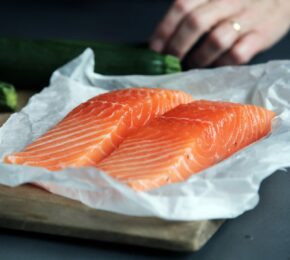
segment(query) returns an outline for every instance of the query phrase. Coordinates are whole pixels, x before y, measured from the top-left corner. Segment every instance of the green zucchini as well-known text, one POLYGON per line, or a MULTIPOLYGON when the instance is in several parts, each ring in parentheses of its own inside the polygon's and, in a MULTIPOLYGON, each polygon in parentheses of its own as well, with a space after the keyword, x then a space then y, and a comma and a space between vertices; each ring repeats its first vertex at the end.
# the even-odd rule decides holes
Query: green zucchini
POLYGON ((17 95, 14 86, 8 83, 0 81, 0 112, 12 112, 16 110, 17 104, 17 95))
POLYGON ((93 48, 95 55, 95 71, 105 75, 126 75, 131 74, 154 75, 166 74, 181 71, 180 59, 169 55, 163 55, 144 48, 137 48, 125 45, 118 45, 108 44, 86 41, 49 40, 18 39, 0 38, 0 78, 4 80, 12 83, 18 87, 38 88, 47 85, 52 72, 72 59, 79 55, 88 47, 93 48))

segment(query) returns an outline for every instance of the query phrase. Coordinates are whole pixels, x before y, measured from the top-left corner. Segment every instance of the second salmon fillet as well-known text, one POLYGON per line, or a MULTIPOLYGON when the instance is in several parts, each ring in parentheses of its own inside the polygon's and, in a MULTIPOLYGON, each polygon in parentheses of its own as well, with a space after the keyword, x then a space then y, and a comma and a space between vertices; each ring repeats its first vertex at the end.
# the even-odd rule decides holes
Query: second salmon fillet
POLYGON ((34 142, 26 147, 23 151, 6 156, 4 160, 7 163, 20 164, 47 168, 50 170, 58 170, 69 167, 94 166, 108 155, 130 134, 140 127, 145 125, 154 118, 172 109, 180 104, 187 103, 193 100, 191 96, 181 91, 145 88, 130 88, 111 92, 97 96, 80 105, 73 110, 59 123, 49 131, 34 142))
POLYGON ((237 151, 268 134, 271 129, 271 121, 274 116, 273 112, 257 106, 237 104, 226 102, 202 101, 195 101, 189 104, 181 105, 159 117, 130 136, 108 157, 98 164, 98 168, 102 169, 114 178, 126 184, 139 191, 152 189, 167 184, 184 181, 193 174, 198 172, 228 157, 237 151))

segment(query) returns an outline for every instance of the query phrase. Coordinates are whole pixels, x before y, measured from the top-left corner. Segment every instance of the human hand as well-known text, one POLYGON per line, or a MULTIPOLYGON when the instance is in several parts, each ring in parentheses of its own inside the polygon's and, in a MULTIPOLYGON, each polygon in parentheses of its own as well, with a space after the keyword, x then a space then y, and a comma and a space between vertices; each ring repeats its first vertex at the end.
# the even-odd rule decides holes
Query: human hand
POLYGON ((195 45, 201 37, 205 36, 205 40, 192 51, 187 58, 191 66, 202 67, 211 66, 236 65, 243 64, 249 61, 258 53, 272 46, 289 30, 290 24, 290 0, 175 0, 167 13, 157 28, 150 42, 150 48, 156 51, 171 54, 183 59, 195 45))

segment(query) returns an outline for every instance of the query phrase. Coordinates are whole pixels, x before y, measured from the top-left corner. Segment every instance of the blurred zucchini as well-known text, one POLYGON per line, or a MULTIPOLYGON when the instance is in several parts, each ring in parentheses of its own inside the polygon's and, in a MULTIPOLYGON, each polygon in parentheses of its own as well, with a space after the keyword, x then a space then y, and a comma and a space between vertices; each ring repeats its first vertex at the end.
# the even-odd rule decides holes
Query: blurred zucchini
POLYGON ((15 89, 13 85, 5 82, 0 81, 0 112, 12 112, 16 110, 17 106, 17 94, 15 89))
POLYGON ((107 44, 90 41, 47 40, 20 39, 0 38, 0 78, 6 81, 14 84, 18 87, 38 88, 46 86, 53 71, 65 64, 80 54, 88 47, 92 48, 95 54, 95 71, 105 75, 127 75, 131 74, 156 75, 178 72, 181 70, 180 60, 174 56, 160 54, 145 48, 136 47, 127 45, 119 45, 107 44))

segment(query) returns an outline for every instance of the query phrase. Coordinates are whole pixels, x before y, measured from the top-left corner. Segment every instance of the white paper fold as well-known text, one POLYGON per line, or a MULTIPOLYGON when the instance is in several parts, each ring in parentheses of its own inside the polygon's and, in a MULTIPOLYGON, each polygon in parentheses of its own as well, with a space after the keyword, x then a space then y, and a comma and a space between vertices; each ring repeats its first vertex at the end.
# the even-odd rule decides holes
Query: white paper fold
POLYGON ((50 172, 46 169, 0 163, 0 183, 11 186, 15 186, 29 182, 37 183, 53 193, 77 200, 94 208, 135 216, 153 216, 171 220, 195 220, 225 218, 233 218, 252 208, 257 204, 259 199, 258 190, 262 180, 277 170, 290 166, 290 61, 277 61, 255 66, 231 67, 207 70, 193 70, 186 72, 162 76, 104 76, 94 73, 94 56, 92 50, 87 49, 83 54, 68 64, 53 73, 49 87, 31 98, 27 106, 18 113, 13 114, 0 130, 0 155, 3 160, 4 155, 15 151, 19 151, 62 119, 72 108, 94 96, 112 89, 143 86, 173 89, 180 89, 192 94, 195 99, 226 100, 236 102, 260 105, 272 110, 278 114, 274 122, 272 134, 266 138, 249 146, 226 160, 192 177, 185 182, 170 185, 148 192, 137 192, 93 168, 69 169, 58 172, 50 172))

